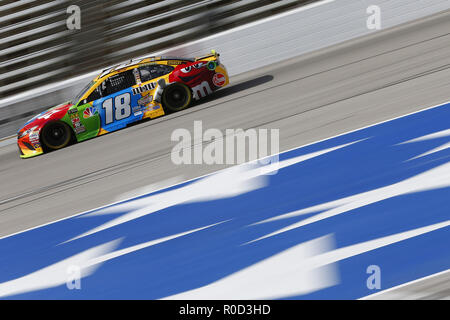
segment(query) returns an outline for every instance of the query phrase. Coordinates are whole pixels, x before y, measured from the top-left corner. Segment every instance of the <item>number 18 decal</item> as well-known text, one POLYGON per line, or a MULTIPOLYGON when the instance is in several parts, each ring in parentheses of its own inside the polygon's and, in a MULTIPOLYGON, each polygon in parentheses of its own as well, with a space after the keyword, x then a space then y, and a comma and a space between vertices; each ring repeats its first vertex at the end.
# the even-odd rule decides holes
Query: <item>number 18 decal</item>
POLYGON ((130 93, 126 93, 119 95, 114 98, 114 104, 115 108, 113 108, 113 97, 103 101, 102 108, 105 109, 105 124, 107 125, 115 121, 122 120, 130 116, 131 114, 131 107, 130 105, 131 97, 130 93), (115 112, 112 110, 115 109, 115 112))

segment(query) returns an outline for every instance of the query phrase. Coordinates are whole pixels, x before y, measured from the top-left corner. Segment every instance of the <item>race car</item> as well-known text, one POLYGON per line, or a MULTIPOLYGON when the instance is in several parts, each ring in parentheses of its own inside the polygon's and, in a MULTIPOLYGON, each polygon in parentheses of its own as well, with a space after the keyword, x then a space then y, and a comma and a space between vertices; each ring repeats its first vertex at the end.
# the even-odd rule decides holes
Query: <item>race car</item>
POLYGON ((54 107, 30 119, 18 132, 18 145, 21 158, 27 158, 39 155, 54 150, 63 148, 72 143, 79 142, 124 128, 130 124, 147 118, 151 119, 188 108, 194 100, 198 100, 229 84, 229 79, 225 66, 220 63, 219 54, 212 50, 210 54, 201 57, 191 58, 167 57, 149 57, 132 60, 126 63, 105 69, 80 92, 73 100, 54 107))

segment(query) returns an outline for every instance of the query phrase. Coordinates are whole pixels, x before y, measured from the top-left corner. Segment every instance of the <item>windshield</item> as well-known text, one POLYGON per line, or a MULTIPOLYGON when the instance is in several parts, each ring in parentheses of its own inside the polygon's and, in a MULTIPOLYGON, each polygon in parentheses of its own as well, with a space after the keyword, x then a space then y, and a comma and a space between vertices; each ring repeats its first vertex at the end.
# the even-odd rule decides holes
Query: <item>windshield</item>
POLYGON ((95 81, 91 81, 80 91, 72 101, 72 104, 76 104, 81 98, 95 83, 95 81))

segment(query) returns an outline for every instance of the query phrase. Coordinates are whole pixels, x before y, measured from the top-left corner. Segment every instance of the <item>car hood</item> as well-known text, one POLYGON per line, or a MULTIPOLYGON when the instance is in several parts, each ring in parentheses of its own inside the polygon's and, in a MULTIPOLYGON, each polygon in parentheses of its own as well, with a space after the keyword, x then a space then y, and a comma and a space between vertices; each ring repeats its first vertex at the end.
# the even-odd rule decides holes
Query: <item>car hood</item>
POLYGON ((59 120, 65 116, 68 110, 73 104, 67 102, 62 104, 57 105, 35 116, 27 121, 23 127, 18 130, 19 133, 23 131, 37 126, 40 130, 46 123, 50 121, 59 120))

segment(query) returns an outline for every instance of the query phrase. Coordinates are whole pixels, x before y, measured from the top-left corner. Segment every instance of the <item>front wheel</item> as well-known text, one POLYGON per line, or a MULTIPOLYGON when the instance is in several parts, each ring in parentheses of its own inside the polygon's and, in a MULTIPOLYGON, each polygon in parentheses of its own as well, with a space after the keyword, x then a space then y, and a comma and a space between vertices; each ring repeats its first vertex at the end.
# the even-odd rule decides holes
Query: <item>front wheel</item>
POLYGON ((190 88, 183 84, 175 82, 165 88, 162 94, 162 104, 164 108, 168 113, 172 112, 176 112, 184 109, 188 107, 192 100, 192 94, 190 88))
POLYGON ((41 137, 42 142, 45 147, 50 150, 55 150, 60 149, 67 146, 71 140, 72 135, 72 131, 66 123, 62 122, 51 122, 45 126, 42 130, 41 137))

